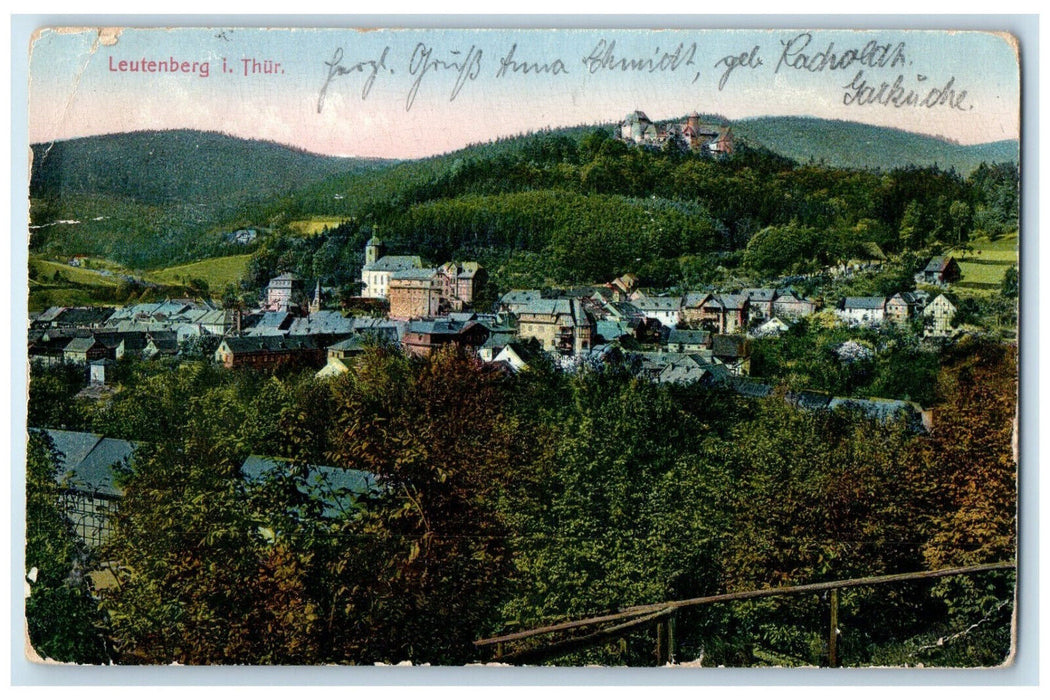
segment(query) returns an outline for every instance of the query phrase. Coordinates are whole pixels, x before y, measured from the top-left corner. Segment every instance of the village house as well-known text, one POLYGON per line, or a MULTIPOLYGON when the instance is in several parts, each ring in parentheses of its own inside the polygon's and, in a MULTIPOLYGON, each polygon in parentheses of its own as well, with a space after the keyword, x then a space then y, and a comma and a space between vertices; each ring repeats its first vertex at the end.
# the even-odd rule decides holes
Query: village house
POLYGON ((515 374, 523 370, 528 368, 530 362, 536 361, 536 352, 526 344, 516 342, 512 342, 504 346, 499 353, 494 356, 491 362, 496 363, 500 363, 507 367, 509 371, 515 374))
POLYGON ((657 321, 664 326, 668 328, 676 327, 682 320, 682 297, 650 297, 646 296, 631 301, 632 306, 647 318, 657 321))
POLYGON ((587 314, 581 302, 577 299, 539 299, 519 307, 518 318, 518 334, 521 339, 534 338, 538 340, 542 349, 567 355, 577 355, 591 348, 596 331, 596 324, 592 317, 587 314))
POLYGON ((627 301, 632 293, 637 289, 638 281, 637 275, 631 273, 627 273, 615 279, 607 286, 613 292, 615 301, 627 301))
POLYGON ((361 336, 352 336, 327 347, 326 365, 315 374, 317 378, 337 376, 348 372, 353 358, 361 355, 365 349, 365 338, 361 336))
POLYGON ((669 334, 667 340, 668 349, 673 352, 686 353, 697 352, 711 348, 711 332, 703 330, 686 330, 672 329, 669 334))
POLYGON ((624 321, 606 320, 597 320, 595 324, 596 338, 596 342, 609 342, 623 339, 624 337, 637 339, 638 335, 637 330, 637 326, 632 328, 630 324, 624 321))
POLYGON ((239 310, 231 309, 215 309, 207 312, 197 321, 202 332, 213 335, 222 336, 232 332, 236 333, 240 331, 240 314, 239 310))
POLYGON ((98 434, 52 429, 40 430, 48 436, 58 452, 59 466, 60 501, 77 537, 90 547, 99 547, 107 541, 112 531, 111 519, 123 491, 117 484, 114 466, 129 464, 136 445, 128 441, 103 437, 98 434))
POLYGON ((149 334, 148 340, 146 345, 141 352, 142 357, 146 359, 151 359, 162 356, 173 357, 177 355, 179 351, 178 337, 176 332, 169 331, 167 332, 157 332, 149 334))
POLYGON ((436 276, 441 286, 441 296, 447 303, 449 309, 453 311, 459 311, 473 303, 480 284, 484 281, 486 274, 483 268, 475 261, 460 263, 448 262, 437 269, 436 276))
POLYGON ((411 321, 408 325, 401 339, 402 346, 406 353, 418 356, 428 356, 441 347, 452 344, 462 347, 468 347, 476 350, 484 345, 489 335, 489 330, 485 325, 474 321, 457 321, 445 318, 445 319, 411 321))
POLYGON ((354 332, 356 319, 344 316, 339 311, 321 310, 304 317, 292 319, 290 324, 286 327, 288 335, 347 336, 354 332))
POLYGON ((750 305, 747 294, 713 294, 691 293, 686 296, 683 306, 683 321, 691 327, 699 327, 717 333, 730 333, 743 332, 748 322, 750 305))
POLYGON ((230 369, 245 367, 264 370, 271 370, 291 362, 299 362, 319 367, 325 362, 325 351, 318 346, 314 336, 304 336, 286 337, 282 335, 260 335, 256 336, 225 337, 215 352, 215 361, 230 369))
POLYGON ((421 268, 397 271, 391 274, 388 286, 388 298, 390 303, 389 318, 397 320, 408 320, 412 318, 431 317, 437 316, 440 312, 443 288, 442 281, 434 268, 421 268))
POLYGON ((170 331, 107 331, 90 333, 96 340, 110 349, 112 358, 118 360, 128 357, 142 357, 153 333, 161 333, 166 332, 176 335, 170 331))
MULTIPOLYGON (((106 544, 113 532, 112 520, 124 495, 117 478, 118 470, 132 463, 136 450, 144 444, 89 433, 63 430, 30 428, 31 432, 45 433, 58 451, 59 495, 60 503, 73 529, 73 534, 89 547, 98 548, 106 544)), ((343 517, 353 509, 358 498, 381 488, 374 476, 365 471, 318 465, 307 465, 306 477, 296 482, 301 495, 320 504, 322 517, 343 517)), ((272 474, 288 470, 290 464, 287 460, 250 454, 241 465, 240 474, 249 488, 262 483, 272 474)))
POLYGON ((497 306, 500 311, 514 315, 518 315, 522 309, 528 307, 531 303, 544 298, 541 290, 533 289, 528 290, 511 290, 499 298, 497 306))
POLYGON ((885 316, 885 307, 886 299, 882 297, 846 297, 843 301, 842 308, 839 312, 840 317, 848 323, 856 325, 872 325, 882 322, 885 316))
POLYGON ((748 316, 750 320, 763 320, 771 318, 774 314, 773 306, 774 300, 777 295, 777 290, 770 288, 746 288, 741 290, 740 294, 747 297, 748 301, 748 316))
POLYGON ((719 384, 727 379, 731 375, 726 367, 716 360, 707 361, 699 357, 686 355, 679 359, 671 359, 663 368, 656 377, 656 381, 660 383, 689 384, 698 383, 703 386, 711 387, 719 384))
POLYGON ((958 281, 961 276, 961 268, 953 256, 934 256, 922 271, 915 276, 916 283, 943 286, 958 281))
POLYGON ((948 335, 953 331, 952 323, 958 308, 944 294, 940 294, 923 309, 924 322, 926 326, 926 333, 930 335, 948 335))
POLYGON ((30 332, 28 347, 28 359, 32 362, 45 366, 49 366, 62 364, 66 361, 64 352, 65 348, 75 336, 69 331, 65 329, 44 332, 34 331, 30 332))
POLYGON ((923 306, 921 297, 909 292, 898 292, 886 300, 885 309, 885 318, 887 320, 899 323, 903 323, 914 317, 922 311, 923 306))
POLYGON ((816 302, 805 298, 801 297, 792 290, 778 290, 772 305, 772 314, 779 317, 793 319, 811 315, 816 311, 816 302))
POLYGON ((637 376, 652 381, 662 383, 687 384, 699 383, 704 386, 714 386, 729 378, 730 373, 719 360, 715 359, 709 349, 701 352, 690 353, 668 352, 644 352, 632 353, 633 363, 639 368, 637 376))
POLYGON ((362 336, 354 336, 331 345, 327 349, 327 357, 329 360, 333 359, 346 360, 362 354, 365 349, 366 338, 362 336))
POLYGON ((33 328, 94 328, 103 326, 114 313, 116 309, 109 307, 51 307, 36 317, 33 323, 33 328))
POLYGON ((92 361, 107 358, 113 359, 114 355, 113 350, 97 340, 92 336, 86 337, 74 337, 63 347, 63 358, 65 362, 71 363, 86 364, 92 361))
POLYGON ((715 334, 712 338, 711 347, 712 356, 723 363, 732 374, 740 376, 746 376, 750 375, 751 341, 742 335, 715 334))

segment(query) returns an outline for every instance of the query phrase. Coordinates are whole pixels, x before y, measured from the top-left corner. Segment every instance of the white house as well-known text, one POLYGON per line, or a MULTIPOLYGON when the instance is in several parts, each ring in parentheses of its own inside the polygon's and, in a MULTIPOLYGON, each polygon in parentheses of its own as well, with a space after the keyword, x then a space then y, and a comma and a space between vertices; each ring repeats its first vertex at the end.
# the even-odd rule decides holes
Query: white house
POLYGON ((631 302, 645 317, 656 320, 666 327, 675 327, 681 321, 682 297, 643 297, 631 302))
POLYGON ((845 297, 843 307, 839 314, 847 323, 865 325, 873 325, 883 321, 885 314, 885 305, 886 301, 884 297, 845 297))

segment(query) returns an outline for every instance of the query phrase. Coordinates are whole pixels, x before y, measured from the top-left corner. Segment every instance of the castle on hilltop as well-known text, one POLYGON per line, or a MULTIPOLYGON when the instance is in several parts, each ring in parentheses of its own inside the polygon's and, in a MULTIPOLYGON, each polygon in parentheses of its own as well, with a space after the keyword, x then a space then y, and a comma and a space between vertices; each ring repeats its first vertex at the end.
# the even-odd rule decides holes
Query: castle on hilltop
POLYGON ((734 151, 734 139, 731 128, 727 125, 717 125, 702 123, 699 114, 695 111, 688 115, 685 121, 661 126, 651 121, 644 112, 637 110, 627 115, 620 123, 617 135, 619 139, 632 144, 653 147, 662 147, 669 142, 676 142, 683 149, 717 155, 728 155, 734 151))

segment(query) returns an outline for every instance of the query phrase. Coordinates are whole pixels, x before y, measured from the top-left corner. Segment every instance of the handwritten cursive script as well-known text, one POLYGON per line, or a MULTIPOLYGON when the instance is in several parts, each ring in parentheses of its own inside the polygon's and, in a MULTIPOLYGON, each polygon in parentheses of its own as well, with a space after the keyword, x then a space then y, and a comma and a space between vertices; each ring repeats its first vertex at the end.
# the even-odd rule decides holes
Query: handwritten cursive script
POLYGON ((960 111, 972 110, 973 106, 967 104, 967 90, 957 90, 954 76, 948 79, 942 87, 932 87, 922 97, 923 83, 927 80, 927 76, 919 74, 915 78, 917 85, 907 87, 904 75, 898 75, 892 84, 882 80, 878 85, 868 82, 863 69, 844 87, 843 104, 847 106, 860 106, 876 104, 898 108, 907 107, 923 107, 927 108, 946 107, 960 111))
POLYGON ((665 71, 676 72, 681 65, 694 66, 697 43, 693 42, 688 45, 681 43, 672 51, 662 51, 658 46, 650 57, 625 57, 616 55, 616 40, 608 41, 604 38, 599 40, 590 53, 581 59, 589 73, 593 74, 603 70, 608 71, 656 73, 665 71))
POLYGON ((500 66, 496 73, 496 78, 503 78, 509 72, 527 75, 531 73, 557 75, 569 72, 560 58, 547 63, 520 61, 514 59, 518 44, 514 43, 510 48, 505 57, 500 59, 500 66))
POLYGON ((714 64, 716 68, 721 65, 725 65, 726 69, 722 75, 718 84, 718 90, 722 91, 726 84, 732 72, 739 67, 745 67, 753 70, 763 65, 763 61, 759 54, 760 46, 755 44, 750 51, 745 51, 738 54, 731 54, 724 57, 714 64))
POLYGON ((353 73, 369 73, 362 87, 361 100, 366 99, 370 93, 376 78, 382 68, 391 73, 394 72, 386 66, 386 60, 391 48, 388 46, 383 49, 381 56, 377 59, 366 60, 350 65, 343 65, 343 49, 340 47, 336 49, 331 60, 324 62, 328 69, 326 79, 320 91, 317 104, 317 113, 322 112, 329 86, 333 79, 353 73))
POLYGON ((829 42, 826 49, 808 53, 808 47, 812 40, 812 34, 803 32, 788 40, 781 40, 782 51, 774 72, 779 73, 782 67, 815 72, 843 70, 857 64, 870 68, 896 67, 907 62, 904 41, 893 44, 871 40, 860 49, 850 48, 843 51, 836 51, 834 42, 829 42))
POLYGON ((415 77, 406 100, 406 111, 411 110, 423 79, 427 74, 436 71, 455 71, 457 76, 450 94, 450 102, 454 101, 466 83, 477 78, 481 70, 482 51, 473 44, 464 57, 461 50, 449 50, 449 55, 453 57, 450 61, 433 57, 434 49, 421 42, 416 45, 409 63, 409 74, 415 77))

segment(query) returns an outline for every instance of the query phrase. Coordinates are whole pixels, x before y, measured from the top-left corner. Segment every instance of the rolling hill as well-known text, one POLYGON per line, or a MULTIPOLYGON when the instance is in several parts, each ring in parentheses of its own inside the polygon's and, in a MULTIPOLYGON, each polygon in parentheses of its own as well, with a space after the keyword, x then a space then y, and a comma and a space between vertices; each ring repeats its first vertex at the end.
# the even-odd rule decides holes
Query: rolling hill
POLYGON ((58 256, 88 254, 108 258, 133 268, 160 267, 216 255, 245 252, 224 244, 221 233, 240 222, 253 224, 264 203, 330 176, 361 172, 386 165, 384 161, 323 156, 269 142, 243 139, 212 132, 176 130, 135 132, 97 136, 33 145, 30 187, 32 232, 30 247, 34 252, 58 256))
POLYGON ((145 205, 194 204, 207 208, 279 195, 330 175, 363 170, 386 163, 382 161, 324 156, 265 141, 242 139, 218 133, 187 130, 171 130, 102 135, 34 145, 30 193, 34 197, 99 194, 124 197, 145 205))
POLYGON ((851 122, 804 117, 762 117, 736 121, 731 125, 736 136, 802 163, 815 162, 833 167, 888 170, 908 166, 936 166, 946 170, 953 169, 965 176, 983 162, 1018 162, 1018 141, 1010 140, 966 146, 930 136, 889 128, 851 122))

